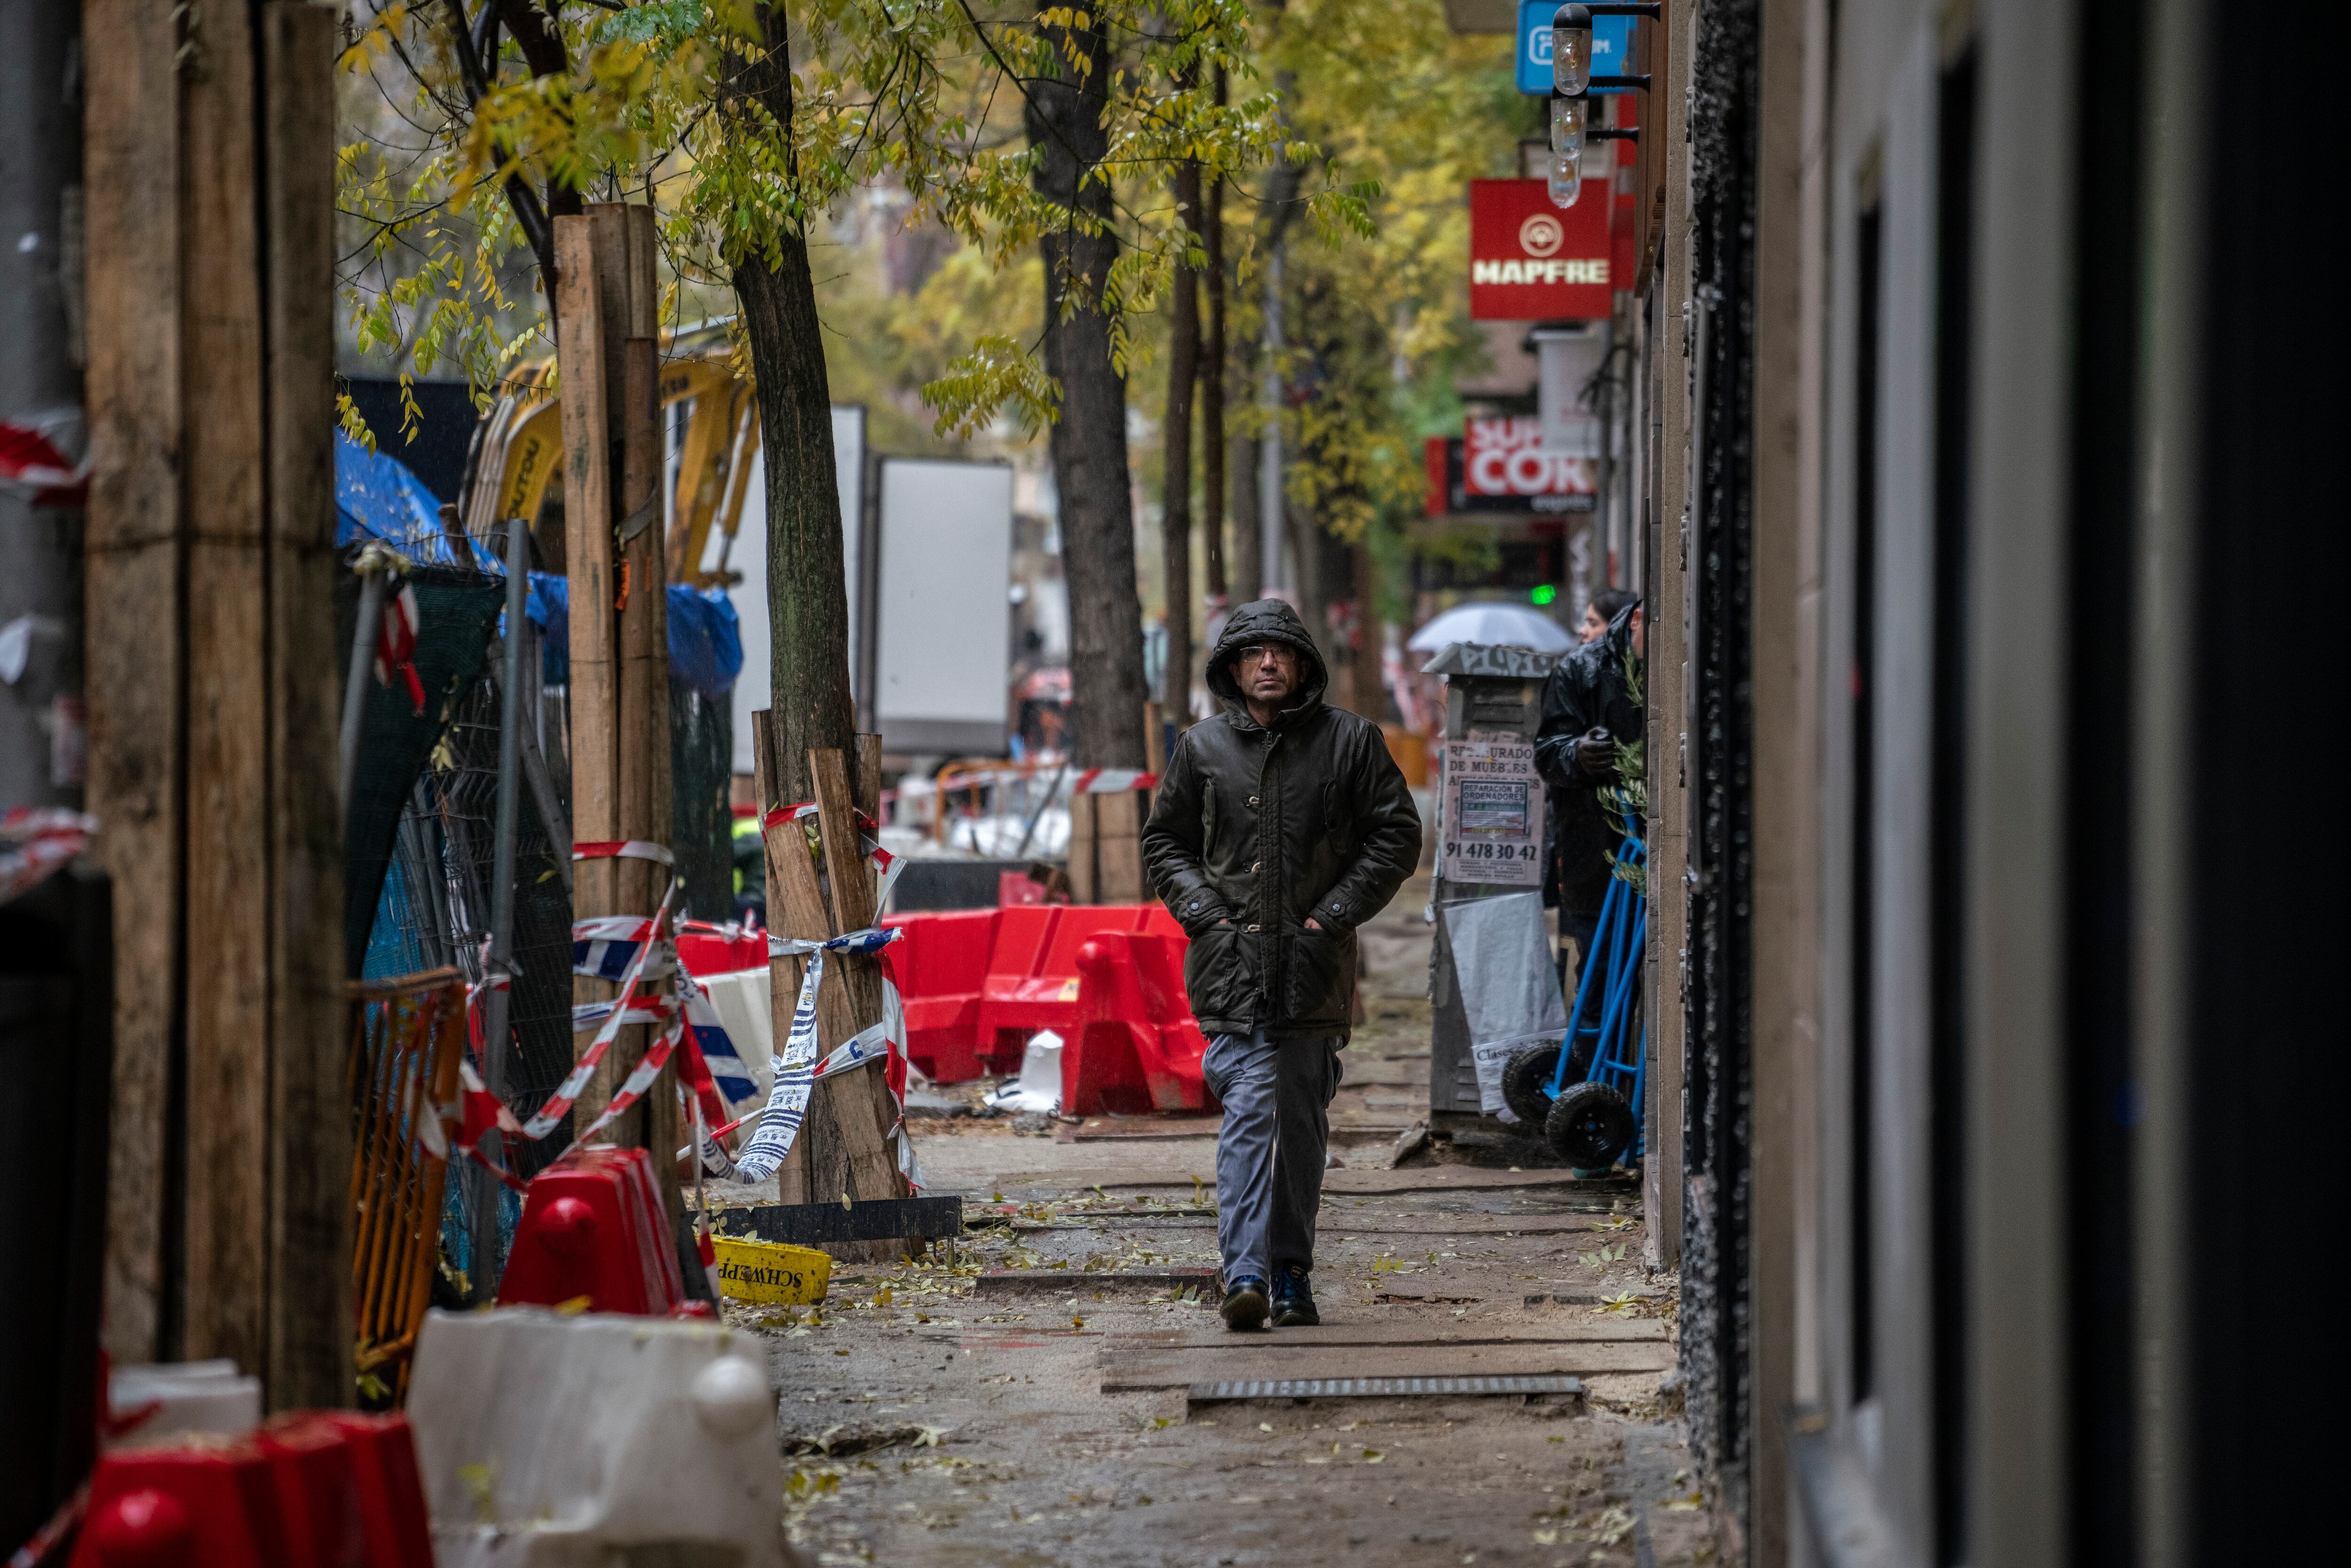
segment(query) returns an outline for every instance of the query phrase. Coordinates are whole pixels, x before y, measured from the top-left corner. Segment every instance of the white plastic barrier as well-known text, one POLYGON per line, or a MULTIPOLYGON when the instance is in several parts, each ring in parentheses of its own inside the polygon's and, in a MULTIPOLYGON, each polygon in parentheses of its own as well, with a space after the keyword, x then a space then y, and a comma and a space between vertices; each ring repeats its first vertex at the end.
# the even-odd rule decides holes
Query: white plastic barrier
POLYGON ((234 1361, 221 1359, 187 1363, 130 1365, 112 1368, 109 1387, 110 1415, 118 1422, 139 1416, 136 1425, 111 1447, 134 1448, 176 1444, 193 1433, 239 1437, 257 1427, 262 1410, 258 1378, 238 1375, 234 1361))
POLYGON ((754 968, 695 976, 696 982, 702 987, 757 1087, 756 1101, 763 1105, 771 1089, 773 1048, 771 981, 768 964, 762 962, 754 968))
POLYGON ((470 1313, 430 1312, 419 1342, 408 1405, 440 1568, 602 1568, 626 1561, 725 1563, 731 1568, 781 1568, 789 1560, 779 1530, 781 1472, 764 1349, 756 1338, 711 1322, 517 1308, 470 1313))

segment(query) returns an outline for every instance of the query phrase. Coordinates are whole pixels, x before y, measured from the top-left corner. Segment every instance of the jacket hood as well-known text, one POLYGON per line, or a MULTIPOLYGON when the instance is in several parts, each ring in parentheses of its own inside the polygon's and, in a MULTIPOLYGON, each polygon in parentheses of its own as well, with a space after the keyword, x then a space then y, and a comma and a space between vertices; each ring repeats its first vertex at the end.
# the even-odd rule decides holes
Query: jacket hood
POLYGON ((1610 621, 1607 632, 1601 640, 1610 653, 1621 660, 1631 649, 1630 620, 1632 615, 1642 609, 1642 601, 1637 598, 1619 611, 1610 621))
POLYGON ((1277 599, 1262 599, 1243 604, 1231 611, 1207 664, 1205 679, 1208 687, 1236 719, 1249 719, 1247 704, 1233 671, 1241 649, 1268 642, 1280 642, 1299 650, 1301 667, 1301 682, 1283 713, 1292 715, 1307 712, 1321 703, 1328 684, 1328 671, 1305 625, 1292 605, 1277 599))

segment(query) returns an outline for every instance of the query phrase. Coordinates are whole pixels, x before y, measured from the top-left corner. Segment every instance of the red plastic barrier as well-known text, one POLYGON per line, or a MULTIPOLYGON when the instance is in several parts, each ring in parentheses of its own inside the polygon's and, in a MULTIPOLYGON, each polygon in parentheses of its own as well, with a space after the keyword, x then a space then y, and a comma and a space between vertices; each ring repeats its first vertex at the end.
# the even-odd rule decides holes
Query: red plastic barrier
POLYGON ((1081 1009, 1077 952, 1090 937, 1105 931, 1162 935, 1183 940, 1180 928, 1158 904, 1144 905, 1021 905, 974 911, 915 912, 887 917, 882 925, 905 929, 907 937, 890 950, 890 962, 907 1015, 909 1055, 934 1082, 953 1082, 1017 1071, 1029 1036, 1047 1028, 1073 1040, 1081 1009))
POLYGON ((1049 1028, 1064 1039, 1064 1105, 1069 1113, 1204 1110, 1214 1104, 1198 1078, 1202 1040, 1188 1010, 1180 977, 1186 938, 1163 905, 1015 905, 992 910, 909 913, 883 922, 907 933, 889 952, 907 1019, 909 1055, 934 1082, 953 1082, 1017 1070, 1029 1036, 1049 1028))
POLYGON ((1207 1041, 1189 1010, 1182 981, 1186 937, 1176 936, 1104 932, 1089 938, 1079 949, 1080 1018, 1075 1037, 1067 1037, 1062 1058, 1062 1104, 1065 1114, 1207 1112, 1221 1108, 1203 1081, 1202 1061, 1207 1041))
POLYGON ((883 926, 905 929, 905 937, 886 950, 888 966, 901 996, 908 1034, 908 1053, 914 1065, 935 1082, 960 1082, 982 1076, 987 1048, 978 1031, 980 999, 988 972, 1000 909, 912 913, 885 917, 883 926))
POLYGON ((306 1412, 281 1416, 246 1438, 187 1446, 113 1450, 101 1456, 94 1471, 85 1523, 70 1561, 75 1568, 433 1568, 429 1525, 408 1423, 401 1416, 366 1416, 342 1412, 306 1412))
POLYGON ((590 1311, 659 1315, 669 1313, 684 1300, 674 1241, 666 1224, 645 1149, 591 1146, 575 1151, 541 1172, 530 1184, 499 1292, 499 1304, 559 1305, 585 1296, 590 1311))
POLYGON ((765 932, 755 932, 728 937, 714 927, 702 926, 701 923, 689 923, 677 936, 678 956, 689 973, 698 977, 767 967, 768 959, 765 932))

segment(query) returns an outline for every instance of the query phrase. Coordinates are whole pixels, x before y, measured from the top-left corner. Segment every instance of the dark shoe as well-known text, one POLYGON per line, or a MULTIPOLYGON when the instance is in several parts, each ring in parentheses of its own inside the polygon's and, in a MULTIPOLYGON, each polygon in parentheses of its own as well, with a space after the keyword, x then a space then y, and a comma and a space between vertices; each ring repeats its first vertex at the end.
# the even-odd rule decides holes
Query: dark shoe
POLYGON ((1228 1291, 1220 1312, 1229 1330, 1238 1331, 1254 1330, 1263 1326, 1269 1312, 1268 1296, 1264 1281, 1254 1277, 1242 1277, 1233 1281, 1228 1291))
POLYGON ((1277 1275, 1272 1296, 1272 1327, 1319 1326, 1319 1313, 1312 1297, 1307 1273, 1304 1270, 1293 1268, 1277 1275))

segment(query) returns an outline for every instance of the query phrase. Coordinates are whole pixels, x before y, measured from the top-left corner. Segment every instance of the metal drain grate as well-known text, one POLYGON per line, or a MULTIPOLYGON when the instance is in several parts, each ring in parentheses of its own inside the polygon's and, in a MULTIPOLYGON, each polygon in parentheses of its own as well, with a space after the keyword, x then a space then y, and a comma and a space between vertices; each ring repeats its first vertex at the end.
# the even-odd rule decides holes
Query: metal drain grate
POLYGON ((1262 1379, 1233 1380, 1193 1384, 1186 1392, 1189 1403, 1277 1398, 1411 1397, 1415 1396, 1562 1395, 1581 1397, 1585 1390, 1578 1378, 1560 1375, 1470 1376, 1262 1379))

